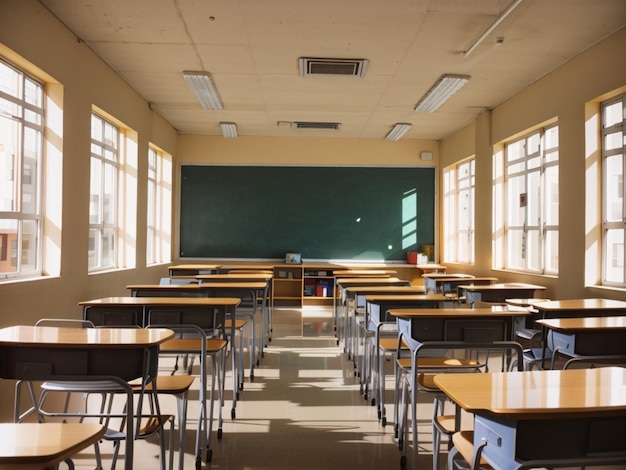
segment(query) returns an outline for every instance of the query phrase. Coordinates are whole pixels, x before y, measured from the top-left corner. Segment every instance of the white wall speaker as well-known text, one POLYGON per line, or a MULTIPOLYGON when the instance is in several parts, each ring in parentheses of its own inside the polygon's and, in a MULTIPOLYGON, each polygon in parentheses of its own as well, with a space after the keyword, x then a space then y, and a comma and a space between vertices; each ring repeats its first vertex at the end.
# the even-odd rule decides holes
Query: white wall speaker
POLYGON ((432 152, 421 152, 420 157, 421 155, 421 160, 432 160, 433 156, 432 152))

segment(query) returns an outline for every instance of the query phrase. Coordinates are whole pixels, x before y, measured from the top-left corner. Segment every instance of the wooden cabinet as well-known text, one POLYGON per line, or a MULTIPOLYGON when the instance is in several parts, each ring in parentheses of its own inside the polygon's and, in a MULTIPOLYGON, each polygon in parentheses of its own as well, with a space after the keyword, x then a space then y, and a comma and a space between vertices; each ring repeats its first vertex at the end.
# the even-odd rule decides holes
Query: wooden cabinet
MULTIPOLYGON (((333 295, 337 295, 334 283, 333 271, 347 268, 343 265, 322 262, 320 263, 304 263, 300 265, 278 264, 273 267, 274 274, 272 284, 273 305, 278 306, 300 307, 305 306, 333 306, 333 295)), ((414 285, 418 285, 422 283, 421 275, 422 271, 417 265, 392 264, 385 267, 396 271, 395 277, 408 280, 414 285)), ((375 268, 380 266, 364 266, 364 268, 375 268)))
POLYGON ((294 266, 292 265, 278 265, 274 267, 272 291, 273 299, 273 305, 278 306, 302 306, 303 279, 303 270, 301 265, 294 266))

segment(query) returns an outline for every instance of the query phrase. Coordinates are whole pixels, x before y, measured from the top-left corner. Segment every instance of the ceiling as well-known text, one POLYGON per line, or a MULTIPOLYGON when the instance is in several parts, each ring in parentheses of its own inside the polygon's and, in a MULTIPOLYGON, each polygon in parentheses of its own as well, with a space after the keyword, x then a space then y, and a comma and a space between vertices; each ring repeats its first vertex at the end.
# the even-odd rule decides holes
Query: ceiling
POLYGON ((240 136, 316 136, 383 139, 396 122, 413 124, 405 138, 440 139, 461 128, 486 109, 492 108, 543 76, 626 25, 626 0, 143 0, 39 0, 126 81, 181 134, 221 135, 219 122, 236 122, 240 136), (300 77, 298 58, 368 59, 365 77, 300 77), (418 101, 443 74, 471 75, 470 82, 433 114, 413 111, 418 101), (222 110, 203 110, 183 78, 183 70, 210 72, 224 106, 222 110), (289 122, 341 122, 340 130, 294 129, 289 122), (464 53, 507 11, 505 18, 468 54, 464 53))

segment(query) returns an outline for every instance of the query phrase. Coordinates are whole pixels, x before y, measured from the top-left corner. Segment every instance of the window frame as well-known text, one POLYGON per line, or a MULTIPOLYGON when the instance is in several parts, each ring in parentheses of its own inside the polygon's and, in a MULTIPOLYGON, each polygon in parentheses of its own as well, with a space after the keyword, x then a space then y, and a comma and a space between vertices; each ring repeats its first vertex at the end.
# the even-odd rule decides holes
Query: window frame
POLYGON ((494 257, 494 268, 523 273, 554 276, 558 275, 559 199, 559 145, 558 141, 559 131, 558 122, 553 122, 536 128, 503 143, 501 155, 501 165, 494 165, 494 214, 501 210, 501 216, 494 220, 495 231, 501 231, 501 236, 493 238, 500 246, 498 255, 494 257))
POLYGON ((609 287, 626 288, 626 256, 624 252, 624 243, 626 235, 626 190, 624 186, 624 175, 626 171, 626 92, 600 103, 600 127, 601 169, 602 227, 602 251, 601 284, 609 287), (608 126, 606 120, 606 110, 610 107, 621 103, 622 119, 608 126), (616 207, 610 203, 614 200, 608 192, 612 189, 617 189, 617 195, 621 195, 621 202, 618 202, 621 218, 614 220, 610 209, 616 207), (621 165, 621 172, 614 175, 618 180, 614 185, 610 185, 611 179, 607 173, 611 165, 607 163, 610 159, 614 159, 621 165), (618 233, 621 237, 621 244, 613 244, 619 253, 610 252, 610 233, 618 233), (621 147, 617 145, 609 148, 608 139, 613 135, 621 134, 621 147), (609 278, 610 263, 615 268, 619 268, 621 279, 609 278))
MULTIPOLYGON (((43 196, 45 192, 45 184, 43 170, 46 164, 45 152, 46 105, 48 100, 46 83, 12 62, 0 57, 1 65, 13 71, 19 82, 14 94, 0 88, 0 99, 14 107, 13 111, 3 112, 0 118, 7 119, 8 126, 15 126, 12 131, 14 138, 6 142, 14 148, 13 159, 9 169, 0 170, 0 174, 4 172, 12 183, 11 207, 3 207, 0 203, 0 221, 10 222, 14 222, 14 237, 9 237, 9 233, 3 234, 2 253, 6 255, 6 259, 0 260, 0 280, 28 278, 43 275, 43 253, 44 235, 43 196), (37 99, 33 103, 32 96, 29 103, 28 85, 33 86, 37 99), (24 228, 30 224, 34 225, 30 230, 24 228), (5 267, 16 268, 8 272, 5 267), (27 170, 34 167, 34 171, 27 170), (25 186, 31 186, 30 190, 25 186)), ((3 162, 8 165, 8 159, 3 162)))
POLYGON ((171 199, 172 177, 172 156, 154 145, 150 144, 148 150, 147 195, 146 242, 146 266, 167 263, 171 262, 171 199))
POLYGON ((443 219, 444 247, 443 254, 444 262, 452 262, 470 264, 474 264, 475 258, 475 158, 472 157, 443 169, 443 219), (464 194, 467 199, 466 214, 463 214, 463 205, 462 201, 464 194), (467 256, 463 257, 461 253, 467 253, 467 256))

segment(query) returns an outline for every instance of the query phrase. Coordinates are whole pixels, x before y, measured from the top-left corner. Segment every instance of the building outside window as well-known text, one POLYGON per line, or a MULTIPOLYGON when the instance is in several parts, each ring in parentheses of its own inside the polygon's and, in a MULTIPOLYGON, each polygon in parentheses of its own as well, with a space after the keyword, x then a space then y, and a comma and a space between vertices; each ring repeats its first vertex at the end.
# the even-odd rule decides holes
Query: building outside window
POLYGON ((602 272, 602 283, 609 286, 626 287, 625 260, 624 243, 626 226, 625 191, 623 182, 626 156, 626 137, 624 132, 626 116, 626 95, 622 95, 601 104, 601 143, 602 165, 602 272))
POLYGON ((444 262, 474 263, 474 209, 475 187, 475 158, 444 168, 443 177, 443 201, 444 205, 443 214, 444 247, 443 254, 444 262))
POLYGON ((42 211, 41 207, 43 151, 45 89, 44 84, 8 62, 0 59, 0 279, 42 274, 41 248, 42 238, 42 211))

